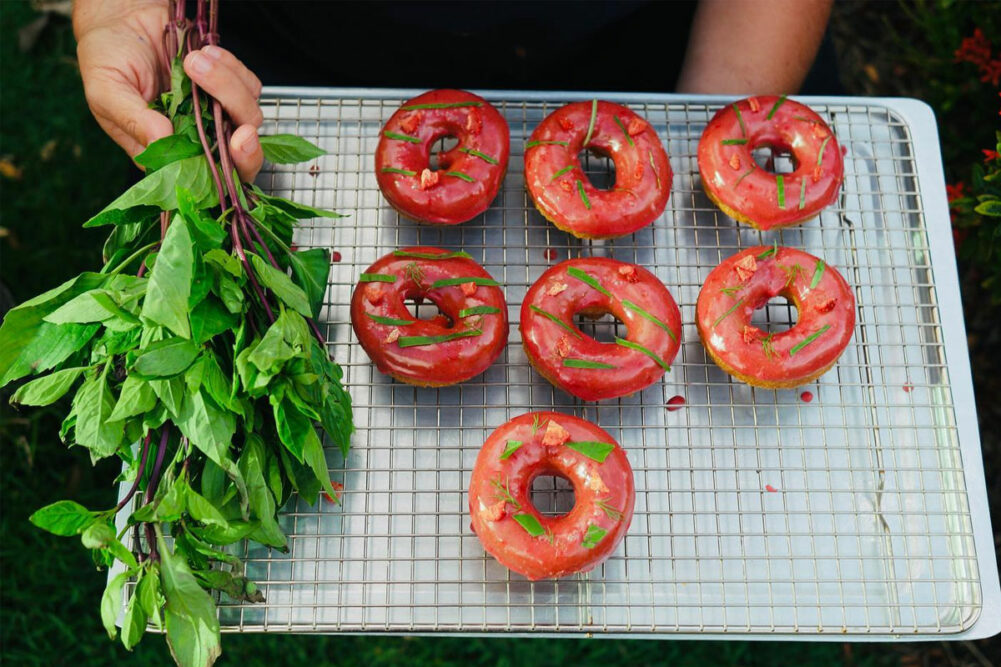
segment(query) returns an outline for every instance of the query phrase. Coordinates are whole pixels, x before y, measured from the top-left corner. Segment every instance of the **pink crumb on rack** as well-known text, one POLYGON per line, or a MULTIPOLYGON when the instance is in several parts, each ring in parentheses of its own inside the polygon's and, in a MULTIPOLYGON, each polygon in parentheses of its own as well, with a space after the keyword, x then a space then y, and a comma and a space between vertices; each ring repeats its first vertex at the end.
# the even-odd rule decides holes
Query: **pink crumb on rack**
POLYGON ((800 396, 801 400, 806 403, 810 403, 814 398, 814 394, 810 391, 803 391, 800 396))
POLYGON ((778 490, 775 487, 770 484, 766 484, 765 489, 769 492, 775 493, 778 490))
POLYGON ((668 400, 666 406, 668 411, 676 411, 680 409, 685 405, 686 401, 684 397, 680 395, 675 395, 668 400))
POLYGON ((554 248, 549 248, 544 251, 544 256, 546 260, 550 261, 554 260, 558 258, 558 253, 554 248))
POLYGON ((908 383, 904 384, 903 387, 904 392, 908 393, 912 392, 914 388, 912 384, 908 382, 908 383))
POLYGON ((320 173, 320 169, 317 164, 314 164, 310 166, 308 171, 311 176, 316 177, 320 173))
POLYGON ((340 262, 342 258, 342 254, 338 251, 333 251, 331 254, 331 261, 334 262, 340 262))
POLYGON ((324 492, 323 495, 325 499, 329 502, 337 504, 341 504, 342 491, 344 487, 341 483, 335 481, 331 481, 331 484, 334 490, 336 495, 336 499, 331 497, 328 493, 324 492))

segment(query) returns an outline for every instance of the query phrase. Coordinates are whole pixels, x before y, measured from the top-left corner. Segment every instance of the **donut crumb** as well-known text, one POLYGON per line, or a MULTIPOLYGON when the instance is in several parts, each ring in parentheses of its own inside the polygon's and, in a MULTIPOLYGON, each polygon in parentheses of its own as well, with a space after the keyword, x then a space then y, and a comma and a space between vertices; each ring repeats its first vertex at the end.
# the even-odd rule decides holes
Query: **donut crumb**
POLYGON ((747 255, 735 264, 734 269, 742 282, 748 280, 757 271, 757 263, 755 257, 752 255, 747 255))
POLYGON ((373 305, 377 305, 383 301, 383 291, 379 285, 371 285, 366 291, 365 297, 368 302, 373 305))
POLYGON ((729 164, 733 170, 740 170, 742 164, 739 156, 737 153, 733 153, 729 161, 729 164))
POLYGON ((550 296, 555 296, 566 290, 569 286, 565 283, 552 283, 545 293, 550 296))
POLYGON ((567 357, 571 350, 569 341, 567 336, 561 336, 556 345, 556 351, 560 358, 564 358, 567 357))
POLYGON ((477 286, 475 282, 468 282, 460 284, 460 288, 464 295, 468 296, 472 296, 477 290, 477 286))
POLYGON ((618 268, 618 273, 624 277, 628 282, 633 283, 637 282, 639 279, 635 267, 631 265, 626 265, 618 268))
POLYGON ((756 97, 750 97, 748 100, 749 107, 752 112, 758 112, 760 109, 760 105, 756 97))
POLYGON ((400 331, 397 329, 392 329, 383 342, 387 343, 385 344, 390 344, 398 340, 400 336, 400 331))
POLYGON ((550 419, 547 426, 542 442, 546 446, 558 446, 562 445, 570 439, 570 433, 554 420, 550 419))
POLYGON ((503 518, 506 514, 506 501, 502 499, 493 504, 487 506, 481 505, 481 517, 487 521, 496 522, 503 518))
POLYGON ((403 131, 408 134, 412 134, 417 128, 420 122, 419 111, 406 115, 400 122, 400 126, 403 131))
POLYGON ((428 168, 426 168, 421 172, 420 177, 419 188, 422 190, 426 190, 434 186, 438 183, 440 178, 439 173, 428 168))
POLYGON ((635 136, 643 132, 647 124, 641 119, 637 117, 633 117, 629 122, 627 129, 627 133, 631 136, 635 136))

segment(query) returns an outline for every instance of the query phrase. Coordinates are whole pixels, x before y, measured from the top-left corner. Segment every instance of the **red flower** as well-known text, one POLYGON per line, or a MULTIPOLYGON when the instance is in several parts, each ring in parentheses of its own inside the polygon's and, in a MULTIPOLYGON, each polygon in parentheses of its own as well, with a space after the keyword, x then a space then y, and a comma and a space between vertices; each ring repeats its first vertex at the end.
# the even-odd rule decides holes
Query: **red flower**
POLYGON ((981 81, 986 83, 989 82, 994 86, 998 86, 1001 79, 1001 59, 994 59, 988 63, 980 65, 981 77, 981 81))
POLYGON ((992 162, 990 161, 1001 159, 1001 155, 997 151, 985 149, 982 150, 985 156, 984 161, 986 163, 992 162))
POLYGON ((990 61, 991 57, 991 45, 980 28, 976 28, 972 37, 964 38, 959 48, 955 53, 955 61, 960 62, 964 61, 972 63, 982 67, 990 61))
POLYGON ((967 185, 963 182, 959 182, 954 185, 946 184, 947 196, 949 202, 966 197, 968 194, 966 191, 967 185))

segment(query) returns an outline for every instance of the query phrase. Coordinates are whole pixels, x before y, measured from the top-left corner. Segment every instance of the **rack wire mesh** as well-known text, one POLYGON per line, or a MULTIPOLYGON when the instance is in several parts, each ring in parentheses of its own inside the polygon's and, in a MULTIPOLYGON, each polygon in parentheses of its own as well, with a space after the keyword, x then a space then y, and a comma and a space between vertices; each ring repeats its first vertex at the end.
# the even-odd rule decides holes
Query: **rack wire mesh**
MULTIPOLYGON (((268 167, 257 182, 274 193, 351 215, 343 221, 310 220, 297 231, 298 247, 326 247, 336 252, 321 320, 354 401, 357 430, 348 459, 327 449, 333 479, 344 485, 343 504, 290 502, 280 521, 291 537, 285 554, 256 545, 240 547, 250 577, 260 584, 266 604, 220 603, 223 629, 310 632, 494 632, 671 636, 681 633, 844 635, 941 635, 964 632, 979 619, 983 600, 940 311, 910 127, 896 112, 878 104, 812 104, 831 125, 845 150, 846 176, 840 201, 803 226, 765 234, 734 224, 702 192, 695 156, 700 133, 719 105, 666 100, 628 104, 652 123, 668 151, 675 176, 668 208, 655 223, 631 236, 606 242, 580 241, 554 228, 535 211, 524 189, 522 147, 536 124, 567 100, 526 101, 495 94, 493 102, 510 123, 512 152, 506 181, 489 211, 458 227, 419 226, 389 208, 376 186, 372 159, 381 127, 405 97, 328 97, 286 93, 262 100, 266 133, 293 132, 317 143, 329 153, 305 165, 268 167), (625 447, 634 470, 637 496, 633 524, 614 556, 590 574, 531 583, 488 557, 468 525, 467 486, 478 449, 495 426, 536 408, 561 410, 598 423, 625 447), (606 255, 647 266, 670 288, 681 309, 684 325, 681 352, 664 380, 631 397, 598 403, 584 403, 552 387, 529 367, 520 343, 518 316, 523 293, 548 266, 567 257, 606 255), (746 247, 775 242, 809 250, 840 270, 855 290, 859 310, 854 338, 835 368, 810 385, 796 390, 761 390, 732 379, 706 357, 693 322, 701 282, 720 261, 746 247), (466 384, 438 389, 418 389, 379 375, 355 339, 349 320, 348 299, 359 274, 382 254, 410 244, 466 250, 504 285, 512 324, 509 345, 491 369, 466 384), (667 403, 675 395, 685 399, 680 410, 667 403)), ((535 488, 534 498, 542 511, 566 511, 573 491, 563 482, 535 488)), ((774 302, 755 314, 762 327, 785 328, 795 321, 795 309, 774 302)), ((585 155, 593 179, 608 178, 608 164, 585 155)), ((592 325, 600 339, 616 324, 607 318, 592 325)))

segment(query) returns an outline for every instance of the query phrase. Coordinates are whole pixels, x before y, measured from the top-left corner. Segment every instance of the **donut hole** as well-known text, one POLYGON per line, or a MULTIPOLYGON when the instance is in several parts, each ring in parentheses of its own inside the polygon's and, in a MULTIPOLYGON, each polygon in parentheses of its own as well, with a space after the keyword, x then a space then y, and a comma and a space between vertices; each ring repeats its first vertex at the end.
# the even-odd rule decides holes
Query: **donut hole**
POLYGON ((788 174, 796 171, 799 165, 797 158, 790 147, 781 145, 761 144, 751 149, 752 157, 757 165, 767 172, 774 174, 788 174))
POLYGON ((581 331, 595 340, 602 343, 615 343, 616 338, 627 338, 627 328, 623 322, 610 313, 606 312, 596 312, 580 311, 574 315, 574 323, 581 331))
POLYGON ((798 311, 793 302, 782 296, 775 296, 759 306, 752 315, 750 324, 767 333, 776 334, 790 329, 795 326, 798 320, 798 311))
POLYGON ((442 159, 442 155, 454 149, 459 143, 458 137, 451 135, 446 135, 435 140, 431 146, 431 153, 429 157, 429 167, 432 171, 445 170, 451 166, 451 162, 448 158, 442 159))
POLYGON ((445 313, 440 310, 436 303, 430 300, 419 297, 409 297, 404 300, 404 304, 409 312, 415 319, 427 321, 439 320, 443 327, 448 328, 454 328, 454 321, 445 313))
POLYGON ((573 508, 575 504, 575 496, 572 483, 565 477, 559 474, 545 473, 537 476, 533 479, 530 491, 530 496, 532 504, 543 516, 556 517, 568 514, 573 508))
POLYGON ((616 173, 614 161, 610 157, 595 149, 591 148, 581 151, 577 156, 584 172, 593 187, 600 190, 613 190, 616 180, 616 173))

